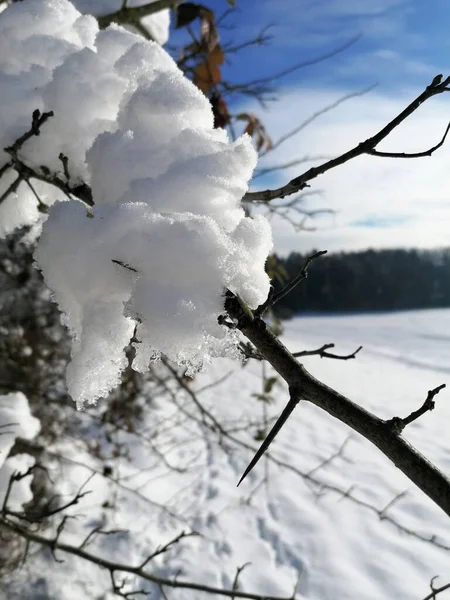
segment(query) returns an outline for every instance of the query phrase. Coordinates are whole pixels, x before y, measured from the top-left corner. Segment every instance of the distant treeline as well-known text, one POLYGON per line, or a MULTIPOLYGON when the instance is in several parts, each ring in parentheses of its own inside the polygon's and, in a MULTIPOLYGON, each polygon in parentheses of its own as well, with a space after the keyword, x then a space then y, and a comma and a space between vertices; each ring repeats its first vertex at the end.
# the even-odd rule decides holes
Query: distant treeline
MULTIPOLYGON (((428 251, 396 249, 398 250, 368 250, 363 252, 328 254, 313 261, 310 266, 308 278, 302 282, 276 305, 278 315, 284 319, 301 312, 377 311, 442 307, 450 307, 450 249, 428 251)), ((278 274, 284 274, 285 280, 289 281, 298 275, 308 255, 292 253, 286 258, 276 257, 275 268, 278 274)), ((275 291, 279 291, 282 286, 275 278, 275 291)))

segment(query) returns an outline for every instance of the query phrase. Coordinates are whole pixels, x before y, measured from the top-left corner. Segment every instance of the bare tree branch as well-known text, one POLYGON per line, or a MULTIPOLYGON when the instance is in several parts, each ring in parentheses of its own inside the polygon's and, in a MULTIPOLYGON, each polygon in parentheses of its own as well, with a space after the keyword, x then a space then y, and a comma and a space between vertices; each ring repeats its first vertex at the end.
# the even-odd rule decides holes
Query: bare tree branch
POLYGON ((317 355, 322 358, 326 358, 342 360, 347 360, 356 358, 356 355, 360 352, 363 347, 359 346, 354 352, 347 355, 339 355, 332 353, 328 353, 327 349, 336 347, 334 343, 328 343, 315 350, 305 351, 296 352, 292 354, 295 358, 306 356, 312 356, 317 355))
POLYGON ((431 593, 422 599, 425 600, 435 600, 440 593, 450 588, 450 583, 444 585, 439 588, 434 587, 434 580, 437 579, 437 575, 431 579, 430 583, 431 593))
MULTIPOLYGON (((235 577, 232 586, 232 590, 233 592, 238 590, 238 583, 239 577, 242 571, 247 567, 251 565, 251 562, 247 562, 242 565, 238 567, 237 566, 235 577)), ((236 596, 236 595, 231 596, 232 600, 235 600, 236 596)))
POLYGON ((126 3, 122 4, 121 8, 117 11, 98 17, 99 28, 103 29, 107 27, 112 23, 135 25, 143 18, 169 8, 175 9, 180 4, 182 0, 156 0, 153 2, 149 2, 140 6, 128 7, 126 3))
POLYGON ((32 115, 32 121, 30 129, 21 136, 10 146, 3 150, 10 155, 12 160, 4 165, 0 169, 0 177, 8 168, 12 168, 16 171, 18 175, 17 179, 13 182, 0 198, 0 203, 10 195, 16 191, 22 181, 26 181, 30 186, 29 179, 36 179, 53 185, 65 193, 68 197, 75 196, 89 206, 94 206, 91 188, 83 182, 76 182, 70 186, 67 166, 68 158, 60 153, 59 157, 63 164, 64 172, 67 181, 63 181, 58 174, 52 172, 47 168, 43 166, 39 171, 26 165, 19 157, 19 152, 27 141, 34 136, 40 135, 40 129, 50 117, 54 116, 53 111, 41 113, 37 108, 32 115))
POLYGON ((19 186, 24 180, 24 178, 19 174, 17 178, 10 185, 0 197, 0 204, 10 196, 10 195, 15 193, 19 187, 19 186))
MULTIPOLYGON (((308 186, 307 182, 328 171, 347 162, 352 159, 365 154, 372 155, 378 144, 383 140, 397 127, 426 101, 431 98, 444 92, 449 91, 450 76, 442 80, 442 75, 437 75, 428 87, 398 115, 377 133, 372 137, 360 143, 350 150, 339 156, 316 167, 313 167, 280 188, 269 190, 253 192, 247 192, 243 199, 246 201, 262 201, 269 202, 276 198, 281 198, 297 192, 308 186)), ((442 145, 445 139, 447 132, 446 132, 441 142, 434 147, 426 151, 424 155, 429 156, 442 145)), ((395 156, 399 156, 398 152, 395 156)))
POLYGON ((12 156, 15 157, 26 141, 28 141, 31 137, 40 135, 40 129, 42 126, 49 118, 54 116, 53 111, 41 113, 39 109, 35 109, 32 114, 32 123, 30 129, 21 136, 9 147, 5 148, 5 152, 6 152, 12 156))
MULTIPOLYGON (((287 598, 249 593, 236 590, 229 590, 187 581, 181 581, 177 578, 171 579, 164 578, 143 569, 139 566, 135 566, 111 561, 107 559, 87 551, 82 548, 61 542, 57 537, 53 538, 46 537, 21 526, 15 522, 8 520, 1 519, 0 521, 3 526, 20 535, 31 542, 37 543, 48 548, 76 556, 106 569, 113 575, 117 572, 130 573, 155 584, 164 587, 194 590, 220 596, 232 598, 241 598, 251 600, 291 600, 291 598, 287 598)), ((117 585, 114 579, 114 585, 117 585)))
POLYGON ((395 417, 385 423, 387 426, 391 426, 393 430, 397 433, 401 433, 406 426, 414 421, 420 417, 428 411, 432 411, 435 407, 434 397, 443 389, 446 387, 446 384, 442 384, 437 387, 429 391, 426 399, 422 406, 418 410, 414 411, 408 416, 404 418, 395 417))
POLYGON ((188 532, 182 531, 181 533, 164 545, 157 548, 153 553, 149 554, 147 558, 140 564, 140 568, 142 569, 152 560, 157 556, 166 552, 175 544, 179 542, 182 539, 188 537, 197 536, 201 535, 196 531, 188 532))
POLYGON ((308 257, 305 262, 298 275, 279 292, 277 294, 269 293, 267 300, 255 310, 255 314, 259 317, 265 313, 269 307, 271 307, 291 291, 302 281, 308 277, 308 269, 312 261, 327 253, 326 249, 325 251, 319 251, 308 257))
POLYGON ((11 168, 12 164, 11 162, 8 162, 0 168, 0 178, 2 177, 9 168, 11 168))
POLYGON ((404 491, 399 493, 390 500, 383 509, 380 510, 379 515, 379 516, 382 521, 387 513, 387 511, 396 503, 407 495, 407 491, 404 491))
POLYGON ((282 136, 276 141, 272 145, 270 150, 271 152, 276 149, 286 141, 307 127, 321 116, 333 110, 342 104, 351 99, 365 95, 369 93, 376 88, 378 84, 374 84, 359 91, 349 93, 343 96, 332 103, 318 110, 300 124, 286 134, 282 136))
MULTIPOLYGON (((253 181, 257 178, 268 174, 273 172, 287 169, 307 162, 311 162, 319 160, 328 160, 331 158, 325 155, 313 156, 307 155, 301 158, 292 160, 284 163, 261 168, 257 168, 253 175, 252 180, 253 181)), ((266 203, 266 201, 257 201, 248 199, 244 199, 243 202, 266 203)), ((265 152, 264 156, 267 154, 265 152)))
POLYGON ((11 476, 5 497, 2 512, 6 516, 12 516, 26 521, 31 523, 40 522, 52 516, 63 512, 68 508, 77 504, 84 497, 90 493, 90 490, 87 491, 83 491, 89 482, 94 477, 95 473, 92 473, 80 487, 75 496, 64 504, 52 509, 48 508, 46 511, 42 511, 37 513, 27 512, 26 513, 13 511, 7 508, 7 503, 12 486, 15 482, 31 475, 35 469, 40 468, 46 470, 41 465, 35 464, 24 473, 15 473, 11 476))
POLYGON ((88 545, 89 542, 98 535, 104 535, 108 536, 110 535, 114 535, 127 532, 127 530, 123 529, 106 530, 102 530, 101 525, 97 527, 90 531, 86 537, 82 542, 79 547, 83 548, 88 545))
MULTIPOLYGON (((335 493, 360 507, 370 511, 384 521, 389 523, 395 527, 400 532, 411 536, 424 542, 429 543, 439 548, 450 551, 450 546, 441 541, 434 535, 428 537, 405 526, 392 517, 386 514, 386 507, 380 509, 366 501, 358 498, 352 492, 352 490, 344 489, 332 484, 325 483, 316 477, 314 473, 302 471, 295 466, 280 459, 268 451, 264 454, 271 462, 281 468, 289 471, 315 486, 321 490, 335 493)), ((254 454, 256 450, 254 446, 235 436, 228 430, 226 429, 211 415, 214 420, 210 427, 211 431, 227 439, 234 444, 254 454)), ((195 391, 185 384, 180 376, 178 383, 192 398, 196 396, 195 391)), ((206 411, 201 404, 198 408, 201 412, 206 411)), ((203 424, 208 426, 208 420, 204 420, 203 424)))
MULTIPOLYGON (((273 26, 269 24, 262 29, 257 36, 254 37, 237 44, 233 44, 233 42, 228 43, 223 45, 223 49, 229 54, 235 53, 247 47, 256 45, 261 46, 272 40, 275 36, 266 32, 273 26)), ((220 25, 220 20, 221 19, 217 20, 217 25, 220 25)))
MULTIPOLYGON (((302 399, 310 402, 321 408, 362 435, 376 446, 412 481, 442 509, 450 517, 450 479, 422 455, 397 433, 392 430, 392 426, 312 376, 269 329, 264 321, 258 317, 251 318, 243 312, 241 305, 233 295, 229 294, 226 299, 225 306, 230 317, 238 320, 238 327, 289 385, 290 399, 281 416, 274 426, 275 436, 282 424, 292 412, 298 402, 302 399)), ((254 458, 251 463, 252 468, 256 463, 254 458)), ((267 447, 266 439, 262 445, 267 447)))
POLYGON ((302 68, 313 66, 337 55, 351 47, 361 39, 362 35, 358 34, 340 46, 314 58, 298 62, 289 67, 271 75, 249 81, 244 84, 239 84, 233 87, 234 91, 239 91, 239 88, 258 86, 262 84, 271 83, 288 75, 302 68))
POLYGON ((310 476, 317 472, 318 470, 323 468, 333 462, 337 457, 344 458, 344 453, 345 449, 348 444, 353 438, 350 434, 343 442, 336 452, 329 456, 319 464, 314 467, 308 472, 308 476, 310 476))
POLYGON ((392 158, 420 158, 430 156, 438 149, 444 144, 445 140, 450 129, 450 121, 446 129, 444 134, 440 142, 427 150, 419 152, 413 153, 405 153, 385 152, 374 150, 367 153, 373 156, 392 158))

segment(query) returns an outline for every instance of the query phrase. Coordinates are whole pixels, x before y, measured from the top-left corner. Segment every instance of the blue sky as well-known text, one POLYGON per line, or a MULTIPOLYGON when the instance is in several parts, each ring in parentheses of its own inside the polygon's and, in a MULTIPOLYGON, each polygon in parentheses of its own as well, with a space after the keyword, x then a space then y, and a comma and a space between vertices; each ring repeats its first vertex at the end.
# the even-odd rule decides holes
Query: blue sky
MULTIPOLYGON (((371 93, 348 101, 316 121, 266 159, 262 165, 278 164, 306 156, 334 156, 372 135, 390 120, 429 84, 436 73, 450 73, 450 39, 447 32, 450 19, 450 2, 413 0, 236 0, 237 11, 223 22, 231 28, 221 30, 223 43, 251 38, 269 24, 273 39, 263 47, 251 47, 237 54, 224 69, 224 77, 235 82, 242 82, 276 73, 298 62, 309 60, 327 53, 359 35, 360 39, 345 51, 319 64, 304 68, 277 81, 277 101, 269 103, 266 110, 244 98, 237 99, 237 109, 244 107, 258 114, 275 140, 313 113, 347 94, 378 84, 371 93)), ((276 246, 283 254, 292 249, 306 251, 317 247, 332 250, 403 246, 433 247, 450 244, 450 188, 449 184, 450 142, 431 158, 409 161, 363 157, 315 181, 313 187, 316 195, 304 200, 308 208, 332 208, 333 216, 325 214, 314 219, 315 232, 297 234, 286 221, 274 219, 273 226, 276 246)), ((441 137, 450 118, 450 95, 431 100, 379 148, 384 150, 415 151, 434 145, 441 137)), ((317 162, 313 162, 256 180, 252 189, 259 189, 283 184, 317 162)), ((226 0, 210 0, 204 3, 219 15, 227 8, 226 0)))
MULTIPOLYGON (((223 23, 236 26, 235 30, 223 31, 223 40, 252 37, 268 24, 274 39, 264 48, 251 48, 241 53, 229 68, 229 73, 237 80, 266 75, 284 68, 298 61, 307 60, 328 52, 361 34, 361 40, 343 53, 328 61, 299 71, 283 79, 282 85, 301 85, 308 81, 328 85, 366 85, 372 77, 381 78, 380 84, 390 86, 403 79, 405 71, 409 78, 416 78, 424 70, 436 70, 445 66, 445 57, 449 49, 448 24, 450 20, 450 3, 437 0, 426 2, 422 0, 237 0, 237 11, 223 23)), ((212 0, 207 4, 220 15, 226 5, 225 0, 212 0)))

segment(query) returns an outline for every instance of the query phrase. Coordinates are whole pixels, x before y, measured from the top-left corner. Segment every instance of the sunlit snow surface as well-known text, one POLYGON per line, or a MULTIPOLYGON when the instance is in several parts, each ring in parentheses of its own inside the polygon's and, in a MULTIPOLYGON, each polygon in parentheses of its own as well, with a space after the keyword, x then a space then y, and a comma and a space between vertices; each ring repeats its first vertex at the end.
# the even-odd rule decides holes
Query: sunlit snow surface
MULTIPOLYGON (((300 572, 298 598, 313 600, 421 600, 430 592, 429 579, 438 574, 437 586, 450 582, 450 552, 399 531, 375 513, 335 493, 314 494, 310 485, 292 472, 269 463, 268 484, 255 491, 267 468, 263 460, 239 488, 235 486, 252 453, 244 451, 223 452, 212 435, 203 433, 200 426, 187 422, 168 430, 167 460, 177 465, 192 463, 188 474, 170 473, 164 465, 152 469, 155 458, 132 437, 122 433, 117 439, 130 445, 130 458, 110 461, 122 485, 139 491, 140 497, 96 475, 87 488, 94 490, 74 511, 81 519, 71 522, 65 541, 79 543, 104 514, 105 528, 126 528, 131 533, 104 538, 90 549, 115 560, 136 564, 158 545, 191 527, 204 536, 185 540, 149 566, 161 576, 172 577, 182 568, 179 578, 231 589, 236 567, 252 562, 240 575, 241 590, 289 597, 300 572), (101 510, 102 502, 116 498, 116 509, 101 510), (164 504, 164 510, 147 503, 143 497, 164 504), (182 515, 179 519, 167 515, 167 508, 182 515)), ((396 314, 298 318, 286 324, 285 342, 291 350, 312 349, 333 341, 339 354, 352 352, 360 343, 365 347, 355 360, 344 362, 309 357, 304 363, 313 374, 382 417, 405 416, 422 405, 428 390, 450 379, 450 309, 396 314)), ((314 473, 315 477, 344 491, 351 489, 353 496, 381 510, 399 493, 406 491, 385 513, 403 526, 425 537, 436 536, 437 542, 450 547, 450 520, 377 450, 354 433, 344 452, 346 459, 338 458, 314 473)), ((276 440, 272 454, 306 473, 336 452, 351 431, 315 407, 301 404, 276 440)), ((198 397, 221 421, 242 420, 243 415, 259 418, 262 408, 250 395, 261 390, 261 365, 253 362, 243 369, 228 359, 219 359, 193 382, 197 390, 233 370, 233 374, 220 386, 207 390, 198 397)), ((16 580, 16 589, 26 589, 45 573, 47 598, 94 599, 106 593, 110 586, 108 573, 65 555, 66 562, 55 566, 50 556, 39 555, 16 580)), ((436 409, 407 428, 404 436, 444 471, 450 472, 450 392, 444 389, 436 400, 436 409)), ((155 403, 139 429, 146 432, 170 414, 181 414, 162 398, 155 403)), ((89 466, 99 466, 71 439, 61 444, 60 453, 89 466)), ((67 465, 65 490, 73 492, 89 474, 87 467, 67 465)), ((204 596, 196 591, 168 590, 169 600, 201 600, 204 596)), ((149 589, 151 600, 163 600, 157 588, 146 582, 130 580, 135 589, 149 589)), ((280 414, 287 393, 275 387, 276 404, 269 407, 270 415, 280 414)), ((187 396, 184 407, 196 415, 195 407, 187 396)), ((254 445, 250 432, 236 435, 254 445)), ((450 590, 439 595, 439 600, 449 600, 450 590)))

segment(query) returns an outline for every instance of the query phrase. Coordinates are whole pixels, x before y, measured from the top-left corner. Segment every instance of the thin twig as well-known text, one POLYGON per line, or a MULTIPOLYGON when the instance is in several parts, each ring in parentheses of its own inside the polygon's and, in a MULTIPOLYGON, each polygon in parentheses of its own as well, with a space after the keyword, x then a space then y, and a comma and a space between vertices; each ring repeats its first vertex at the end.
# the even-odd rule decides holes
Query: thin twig
POLYGON ((10 146, 4 149, 7 153, 14 157, 13 158, 17 156, 17 152, 21 149, 25 142, 29 140, 31 137, 40 135, 40 129, 42 126, 49 118, 54 116, 53 111, 41 113, 39 109, 35 109, 32 114, 32 123, 30 129, 21 136, 10 146))
POLYGON ((0 168, 0 178, 4 175, 7 170, 12 167, 12 163, 10 162, 8 162, 0 168))
POLYGON ((38 194, 36 190, 29 180, 25 180, 28 186, 32 192, 36 199, 38 203, 38 209, 40 212, 45 213, 48 211, 48 207, 42 200, 38 194))
MULTIPOLYGON (((247 562, 242 565, 237 567, 235 577, 232 586, 232 591, 234 592, 238 590, 238 580, 241 573, 245 568, 251 565, 251 562, 247 562)), ((231 596, 231 600, 235 600, 235 595, 231 596)))
POLYGON ((111 263, 112 262, 126 269, 135 273, 138 273, 138 270, 131 266, 119 260, 115 259, 111 259, 111 263))
POLYGON ((154 552, 147 556, 147 558, 141 563, 139 568, 142 569, 152 560, 157 556, 166 552, 175 544, 185 538, 195 536, 201 535, 196 531, 188 532, 183 531, 171 540, 164 545, 157 548, 154 552))
POLYGON ((397 433, 401 433, 406 426, 419 418, 428 411, 432 411, 435 407, 434 397, 443 389, 446 387, 446 384, 442 384, 437 387, 429 391, 426 399, 421 407, 406 417, 405 418, 395 417, 386 422, 386 426, 397 433))
POLYGON ((326 358, 342 360, 348 360, 356 358, 356 355, 360 352, 363 347, 359 346, 355 351, 350 354, 346 355, 339 355, 326 351, 330 348, 336 347, 334 343, 328 343, 315 350, 305 351, 301 351, 293 353, 292 355, 297 358, 299 357, 319 355, 322 358, 326 358))
POLYGON ((331 463, 338 457, 344 457, 344 451, 349 442, 354 438, 350 434, 343 442, 339 448, 336 452, 329 456, 319 464, 314 467, 308 472, 308 476, 310 476, 331 463))
POLYGON ((407 491, 406 490, 399 493, 387 503, 387 504, 384 508, 380 510, 379 515, 380 520, 383 520, 389 509, 402 498, 403 498, 407 495, 407 491))
POLYGON ((111 573, 120 572, 129 573, 138 576, 159 586, 174 588, 193 590, 226 597, 231 598, 241 598, 249 600, 292 600, 289 598, 256 594, 238 591, 228 590, 198 583, 187 581, 181 581, 177 578, 167 579, 150 572, 142 570, 139 566, 134 566, 126 564, 115 562, 94 554, 75 546, 61 542, 55 538, 48 538, 35 532, 29 530, 12 521, 1 519, 0 521, 3 526, 31 541, 58 551, 67 553, 76 556, 106 569, 111 573))
MULTIPOLYGON (((311 156, 307 155, 301 158, 292 160, 281 164, 268 166, 268 167, 257 168, 253 174, 252 181, 259 177, 266 175, 275 171, 278 171, 290 168, 307 162, 311 162, 319 160, 328 160, 331 158, 325 155, 311 156)), ((249 198, 244 198, 241 202, 252 203, 260 203, 267 204, 267 201, 261 200, 252 200, 249 198)))
POLYGON ((290 282, 279 292, 276 294, 270 294, 265 302, 256 309, 255 315, 260 317, 266 312, 268 308, 273 306, 277 302, 292 291, 299 283, 307 278, 308 274, 308 269, 312 261, 327 253, 325 249, 324 251, 319 251, 308 257, 297 276, 290 282))
POLYGON ((351 99, 365 95, 369 93, 379 85, 376 83, 361 90, 347 94, 328 105, 315 112, 295 128, 279 138, 276 142, 274 142, 270 150, 271 151, 276 149, 286 141, 304 129, 320 117, 338 107, 342 104, 351 99))
POLYGON ((20 173, 17 178, 7 189, 0 197, 0 204, 5 200, 12 194, 16 192, 21 182, 25 180, 24 179, 20 173))
POLYGON ((87 546, 89 542, 94 536, 99 535, 104 535, 108 536, 123 533, 127 533, 128 530, 122 529, 106 530, 102 530, 100 525, 91 530, 79 546, 82 550, 83 547, 87 546))
POLYGON ((360 40, 362 36, 358 34, 340 46, 330 51, 311 59, 301 61, 289 67, 271 75, 249 81, 244 84, 239 84, 235 86, 236 88, 251 87, 267 83, 271 83, 276 80, 286 77, 285 76, 303 68, 315 65, 331 58, 343 52, 352 46, 360 40))
MULTIPOLYGON (((18 177, 0 198, 0 203, 11 194, 15 192, 23 179, 28 182, 31 179, 36 179, 53 185, 65 193, 69 198, 73 195, 89 206, 94 206, 91 188, 85 182, 78 182, 71 186, 66 182, 59 178, 58 174, 51 173, 49 169, 44 166, 37 170, 28 166, 19 158, 18 154, 25 142, 34 136, 40 135, 40 129, 47 120, 54 115, 53 111, 42 113, 37 108, 32 115, 32 121, 30 129, 21 136, 10 146, 5 148, 5 152, 11 156, 12 162, 7 164, 17 172, 18 177)), ((69 172, 65 169, 66 179, 69 172)), ((6 165, 1 169, 3 174, 6 165)), ((69 160, 64 156, 63 165, 65 160, 69 160)))
POLYGON ((62 162, 64 175, 67 181, 68 183, 70 179, 70 174, 68 168, 68 164, 69 160, 68 157, 61 152, 58 157, 61 162, 62 162))
POLYGON ((426 596, 423 600, 435 600, 438 594, 450 588, 450 583, 446 584, 443 586, 439 588, 435 588, 434 585, 434 580, 437 579, 437 575, 431 579, 430 583, 431 593, 426 596))
POLYGON ((368 152, 369 155, 374 156, 392 158, 421 158, 425 157, 430 156, 438 149, 444 144, 445 140, 450 129, 450 121, 446 129, 444 134, 440 142, 427 150, 419 152, 413 153, 405 153, 385 152, 374 150, 368 152))

